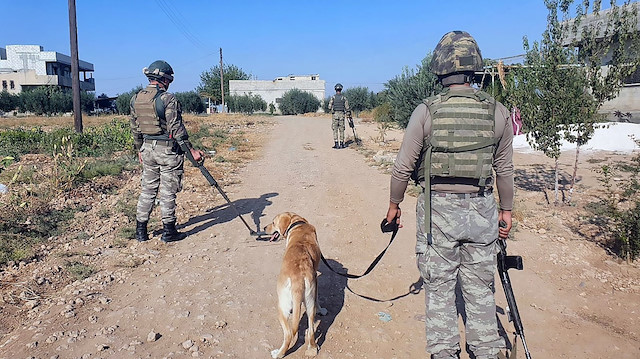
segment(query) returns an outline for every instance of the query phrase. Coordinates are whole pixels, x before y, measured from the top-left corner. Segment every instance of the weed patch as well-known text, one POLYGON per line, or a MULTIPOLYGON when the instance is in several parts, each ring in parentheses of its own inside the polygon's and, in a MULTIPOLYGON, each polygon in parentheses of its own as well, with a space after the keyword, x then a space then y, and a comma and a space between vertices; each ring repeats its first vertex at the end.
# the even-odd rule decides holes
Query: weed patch
POLYGON ((64 267, 67 271, 74 279, 78 280, 82 280, 89 277, 94 274, 96 270, 93 266, 85 264, 81 262, 77 261, 68 261, 64 263, 64 267))

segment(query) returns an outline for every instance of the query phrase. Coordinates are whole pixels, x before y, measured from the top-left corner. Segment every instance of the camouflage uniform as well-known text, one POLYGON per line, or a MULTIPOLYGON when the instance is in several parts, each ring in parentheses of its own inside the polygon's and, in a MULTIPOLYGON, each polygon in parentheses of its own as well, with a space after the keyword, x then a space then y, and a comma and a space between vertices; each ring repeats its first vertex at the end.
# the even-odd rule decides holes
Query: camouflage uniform
MULTIPOLYGON (((395 205, 402 202, 408 181, 417 166, 420 170, 416 180, 425 188, 425 176, 429 176, 430 186, 418 198, 416 206, 417 236, 416 247, 417 265, 425 284, 427 350, 434 359, 459 357, 460 345, 456 299, 456 284, 460 287, 464 304, 466 340, 476 359, 495 359, 505 344, 498 332, 494 291, 494 284, 498 247, 498 210, 492 191, 494 180, 499 193, 501 211, 511 211, 513 203, 513 179, 512 144, 513 134, 508 110, 500 103, 468 86, 472 73, 449 71, 451 77, 443 76, 441 80, 444 86, 457 85, 446 89, 439 98, 444 100, 445 115, 433 111, 443 102, 427 101, 417 106, 411 116, 392 172, 390 202, 395 205), (491 138, 482 140, 493 144, 489 163, 495 172, 495 177, 486 178, 486 186, 480 187, 478 180, 487 172, 484 166, 480 177, 437 177, 432 174, 449 165, 452 173, 464 167, 458 164, 469 160, 467 151, 460 156, 445 153, 445 160, 437 160, 436 151, 430 158, 419 164, 419 159, 426 155, 428 146, 436 136, 433 129, 449 126, 451 132, 449 141, 476 141, 477 136, 467 123, 482 121, 492 124, 491 138), (475 97, 484 100, 466 106, 461 98, 475 97), (431 220, 425 223, 426 211, 425 201, 430 198, 431 220), (449 89, 454 100, 448 108, 446 103, 449 89), (430 223, 431 241, 427 238, 426 223, 430 223), (471 133, 466 136, 455 131, 471 133), (485 107, 481 102, 491 103, 485 107), (447 164, 446 157, 453 161, 447 164)), ((474 60, 457 55, 456 60, 463 64, 474 60)), ((455 40, 459 32, 446 34, 442 41, 451 39, 446 36, 453 34, 455 40)), ((434 57, 444 54, 434 51, 434 57)), ((438 76, 438 68, 431 68, 438 76)))
POLYGON ((344 143, 345 121, 345 113, 350 111, 349 103, 346 97, 343 96, 341 92, 331 97, 329 104, 329 108, 332 113, 332 126, 334 142, 344 143))
POLYGON ((162 92, 159 98, 164 106, 165 123, 161 125, 170 139, 166 140, 158 140, 141 132, 136 111, 136 99, 142 92, 157 92, 156 86, 150 85, 131 99, 131 128, 134 139, 134 147, 140 151, 143 163, 143 172, 141 182, 141 193, 138 201, 136 219, 141 222, 147 222, 158 194, 163 223, 171 223, 176 221, 176 195, 182 188, 182 183, 184 156, 174 139, 188 139, 188 135, 182 120, 180 104, 172 93, 162 92))

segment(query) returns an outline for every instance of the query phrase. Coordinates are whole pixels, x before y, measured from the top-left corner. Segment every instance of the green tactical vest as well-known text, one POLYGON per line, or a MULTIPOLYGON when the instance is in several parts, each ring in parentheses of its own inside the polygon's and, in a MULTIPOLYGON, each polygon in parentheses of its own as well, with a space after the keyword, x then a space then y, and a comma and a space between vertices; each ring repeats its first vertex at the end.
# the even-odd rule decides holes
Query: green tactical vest
POLYGON ((421 179, 437 177, 453 177, 477 180, 477 184, 483 191, 485 186, 491 183, 494 149, 496 144, 495 135, 495 100, 486 93, 472 89, 452 89, 448 88, 440 94, 425 100, 430 112, 432 123, 430 137, 425 138, 424 147, 427 152, 423 159, 420 172, 421 179))
POLYGON ((166 133, 166 121, 163 116, 159 116, 158 106, 161 106, 161 112, 164 116, 164 105, 160 97, 164 91, 156 87, 151 89, 148 87, 135 94, 136 98, 134 100, 134 106, 137 122, 141 133, 145 135, 161 135, 166 133))
POLYGON ((344 112, 345 110, 345 99, 343 95, 341 94, 337 94, 334 96, 333 107, 333 111, 338 112, 344 112))

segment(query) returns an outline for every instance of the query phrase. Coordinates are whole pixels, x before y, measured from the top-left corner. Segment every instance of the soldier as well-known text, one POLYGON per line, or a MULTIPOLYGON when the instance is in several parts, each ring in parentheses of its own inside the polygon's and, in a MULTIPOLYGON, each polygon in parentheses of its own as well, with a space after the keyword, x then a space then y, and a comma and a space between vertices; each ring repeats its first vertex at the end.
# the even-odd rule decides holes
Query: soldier
POLYGON ((482 58, 477 43, 467 32, 453 31, 444 35, 434 50, 431 69, 438 77, 444 89, 439 95, 429 98, 415 108, 410 118, 393 170, 390 185, 390 200, 386 220, 400 222, 401 211, 398 205, 402 202, 409 178, 413 177, 423 188, 416 205, 417 231, 416 255, 418 267, 425 284, 427 350, 433 358, 459 358, 460 348, 456 301, 456 283, 460 286, 466 314, 466 342, 477 359, 496 358, 505 343, 498 334, 494 289, 494 275, 496 267, 497 237, 506 238, 512 226, 511 213, 514 193, 513 186, 512 140, 513 132, 508 110, 486 93, 470 87, 476 71, 482 70, 482 58), (498 210, 492 191, 494 182, 498 188, 500 206, 498 210), (506 228, 499 228, 499 221, 506 222, 506 228))
POLYGON ((158 59, 142 70, 149 80, 149 85, 132 97, 130 105, 131 111, 131 128, 134 140, 134 146, 138 153, 139 160, 143 167, 141 186, 141 193, 138 200, 136 219, 136 238, 139 242, 148 240, 147 223, 158 193, 162 216, 163 230, 161 241, 168 242, 182 239, 186 236, 176 230, 176 195, 182 188, 181 180, 183 173, 184 156, 179 143, 189 150, 197 162, 204 157, 204 152, 193 149, 188 139, 188 135, 182 119, 180 105, 175 96, 166 91, 173 80, 173 70, 167 62, 158 59))
POLYGON ((341 92, 343 88, 342 84, 338 83, 334 87, 336 94, 332 96, 329 102, 329 109, 332 114, 332 126, 334 142, 334 146, 332 148, 336 149, 345 148, 344 140, 345 122, 345 114, 350 115, 350 110, 347 98, 343 96, 341 92))

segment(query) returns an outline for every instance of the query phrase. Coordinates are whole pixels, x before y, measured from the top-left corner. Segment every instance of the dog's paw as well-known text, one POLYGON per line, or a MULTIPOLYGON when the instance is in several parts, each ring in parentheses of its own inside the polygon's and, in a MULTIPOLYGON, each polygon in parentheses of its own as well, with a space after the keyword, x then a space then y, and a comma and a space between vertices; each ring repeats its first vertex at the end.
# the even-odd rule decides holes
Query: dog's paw
POLYGON ((317 355, 318 351, 318 347, 316 346, 312 347, 310 347, 306 349, 305 354, 306 357, 314 357, 317 355))
POLYGON ((272 358, 283 358, 284 356, 285 355, 280 355, 280 350, 278 349, 274 349, 276 350, 272 350, 271 353, 272 358))
POLYGON ((320 307, 318 307, 317 311, 316 311, 318 315, 324 316, 328 314, 328 310, 324 308, 320 307))

